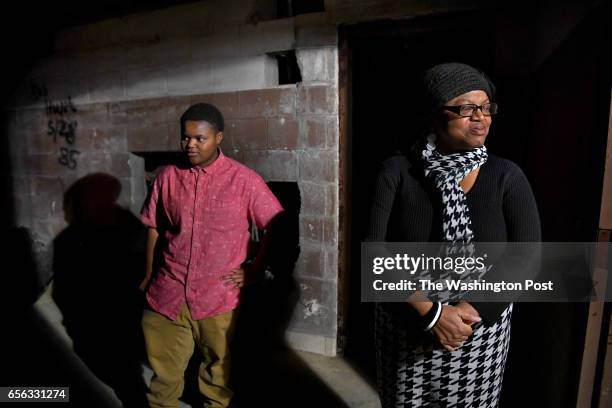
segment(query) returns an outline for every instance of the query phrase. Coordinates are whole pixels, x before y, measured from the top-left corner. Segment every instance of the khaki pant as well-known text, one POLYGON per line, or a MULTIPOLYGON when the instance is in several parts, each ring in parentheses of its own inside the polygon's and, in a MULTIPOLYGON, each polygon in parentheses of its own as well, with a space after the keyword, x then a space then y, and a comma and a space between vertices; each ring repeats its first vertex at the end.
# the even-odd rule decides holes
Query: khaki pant
POLYGON ((152 408, 163 407, 178 407, 178 399, 182 394, 184 386, 184 373, 194 349, 194 341, 198 346, 204 357, 199 370, 199 389, 211 407, 227 407, 234 393, 227 387, 230 371, 230 354, 229 347, 234 331, 236 312, 232 311, 219 315, 195 321, 191 318, 187 305, 183 304, 177 319, 173 321, 154 311, 148 309, 144 311, 142 323, 149 362, 154 372, 147 398, 152 408))

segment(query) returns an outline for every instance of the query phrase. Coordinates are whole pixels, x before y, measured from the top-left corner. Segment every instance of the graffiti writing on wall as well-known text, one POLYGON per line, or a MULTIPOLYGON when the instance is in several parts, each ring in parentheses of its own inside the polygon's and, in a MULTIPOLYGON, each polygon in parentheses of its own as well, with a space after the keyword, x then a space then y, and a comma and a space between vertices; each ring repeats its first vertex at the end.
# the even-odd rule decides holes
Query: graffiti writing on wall
POLYGON ((59 100, 50 100, 48 96, 48 91, 45 85, 37 84, 32 84, 32 94, 36 100, 44 100, 46 109, 45 110, 48 121, 47 124, 47 135, 53 138, 53 143, 58 145, 58 141, 65 145, 59 147, 59 152, 58 163, 70 169, 76 169, 78 163, 76 159, 80 152, 75 147, 77 132, 78 122, 74 119, 77 109, 69 95, 67 99, 59 100))

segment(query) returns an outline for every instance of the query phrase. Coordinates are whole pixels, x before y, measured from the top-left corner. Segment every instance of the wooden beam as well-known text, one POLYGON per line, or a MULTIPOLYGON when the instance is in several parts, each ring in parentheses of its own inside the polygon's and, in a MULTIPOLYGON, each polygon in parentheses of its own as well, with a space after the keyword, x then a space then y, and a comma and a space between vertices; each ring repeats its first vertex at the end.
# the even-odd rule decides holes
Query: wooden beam
MULTIPOLYGON (((604 391, 611 389, 612 374, 610 372, 612 368, 608 364, 604 369, 604 375, 602 379, 607 379, 608 383, 601 383, 602 396, 593 396, 595 385, 599 346, 602 334, 608 337, 609 333, 602 333, 604 302, 598 301, 590 303, 586 332, 577 402, 577 408, 591 407, 594 400, 598 401, 600 408, 609 407, 612 396, 606 394, 604 399, 604 391)), ((606 293, 608 264, 610 260, 610 254, 607 254, 608 242, 610 242, 612 226, 612 101, 610 109, 607 145, 603 184, 598 238, 598 242, 605 244, 600 246, 597 255, 594 273, 595 289, 598 299, 603 299, 606 293)), ((612 359, 612 348, 609 341, 605 356, 600 356, 609 364, 612 359)))

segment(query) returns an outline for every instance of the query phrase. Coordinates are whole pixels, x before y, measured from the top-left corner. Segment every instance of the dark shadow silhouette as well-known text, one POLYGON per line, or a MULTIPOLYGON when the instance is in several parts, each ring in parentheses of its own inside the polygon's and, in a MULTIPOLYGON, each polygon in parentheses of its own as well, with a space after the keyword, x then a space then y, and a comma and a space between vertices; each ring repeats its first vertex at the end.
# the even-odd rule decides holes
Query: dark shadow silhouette
POLYGON ((301 205, 301 197, 297 183, 281 182, 270 182, 268 185, 285 210, 285 214, 275 220, 274 231, 269 244, 269 264, 267 278, 245 289, 241 301, 239 320, 233 349, 234 353, 233 381, 236 389, 235 403, 239 407, 261 406, 274 407, 341 407, 345 405, 306 365, 296 354, 287 347, 284 336, 299 298, 299 288, 293 275, 295 265, 300 254, 299 243, 299 216, 301 205))
POLYGON ((9 257, 5 258, 6 266, 2 274, 2 289, 0 292, 1 303, 14 310, 22 311, 32 305, 40 296, 44 289, 44 285, 38 273, 38 269, 36 264, 31 235, 28 229, 24 227, 13 227, 8 229, 4 246, 5 252, 9 257))
POLYGON ((74 350, 97 377, 111 387, 126 407, 142 407, 146 405, 146 388, 142 374, 143 343, 140 323, 143 298, 138 286, 144 275, 144 251, 145 229, 134 215, 116 204, 121 188, 119 181, 110 175, 100 173, 86 176, 72 185, 64 195, 64 213, 69 226, 54 239, 54 277, 53 298, 63 314, 63 323, 74 344, 74 350))
POLYGON ((25 387, 69 387, 70 406, 85 406, 95 408, 105 408, 115 406, 114 401, 99 384, 73 352, 56 330, 33 304, 38 300, 44 289, 33 251, 33 241, 27 228, 15 227, 8 230, 5 242, 4 265, 0 297, 4 310, 8 311, 4 324, 6 331, 0 338, 0 383, 4 386, 25 387))
MULTIPOLYGON (((69 403, 58 403, 57 406, 100 408, 117 407, 116 402, 100 384, 70 348, 65 339, 58 335, 57 331, 35 307, 31 306, 16 314, 10 314, 4 322, 11 331, 11 335, 3 335, 0 341, 0 358, 2 362, 0 370, 0 382, 3 386, 24 387, 69 387, 69 403)), ((6 406, 33 406, 40 403, 20 403, 6 406)), ((57 405, 51 402, 51 406, 57 405)))

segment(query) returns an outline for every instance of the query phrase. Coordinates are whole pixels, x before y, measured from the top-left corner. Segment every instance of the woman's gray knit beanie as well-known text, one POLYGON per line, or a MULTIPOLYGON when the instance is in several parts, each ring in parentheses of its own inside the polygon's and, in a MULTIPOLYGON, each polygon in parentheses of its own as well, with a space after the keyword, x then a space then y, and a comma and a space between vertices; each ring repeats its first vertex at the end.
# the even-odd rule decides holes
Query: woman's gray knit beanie
POLYGON ((434 66, 425 72, 424 79, 424 91, 428 104, 428 108, 431 114, 436 111, 450 100, 469 91, 480 90, 486 92, 492 102, 494 96, 495 90, 494 86, 485 74, 479 70, 468 65, 460 63, 445 63, 434 66))

